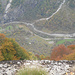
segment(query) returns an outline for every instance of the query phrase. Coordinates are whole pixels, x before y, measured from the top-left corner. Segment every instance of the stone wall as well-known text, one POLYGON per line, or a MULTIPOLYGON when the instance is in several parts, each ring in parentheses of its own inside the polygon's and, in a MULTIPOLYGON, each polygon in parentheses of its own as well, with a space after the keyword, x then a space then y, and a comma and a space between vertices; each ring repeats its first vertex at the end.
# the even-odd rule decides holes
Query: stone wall
MULTIPOLYGON (((35 60, 37 61, 33 60, 34 61, 26 60, 18 60, 14 61, 1 61, 0 64, 0 75, 15 75, 16 72, 19 71, 20 68, 23 67, 28 67, 29 65, 30 68, 37 67, 41 67, 41 68, 46 70, 48 73, 48 75, 66 75, 67 72, 69 74, 67 75, 72 75, 69 73, 75 73, 75 71, 71 70, 71 68, 73 68, 75 64, 75 61, 69 61, 65 60, 57 61, 43 60, 35 60)), ((75 74, 71 74, 74 75, 75 75, 75 74)))

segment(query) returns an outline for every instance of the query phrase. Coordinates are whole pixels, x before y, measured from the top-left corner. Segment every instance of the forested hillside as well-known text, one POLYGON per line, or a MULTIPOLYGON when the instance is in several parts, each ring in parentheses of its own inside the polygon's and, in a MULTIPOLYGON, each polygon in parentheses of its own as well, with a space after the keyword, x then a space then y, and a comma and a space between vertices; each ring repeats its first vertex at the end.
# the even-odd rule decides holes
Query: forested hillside
MULTIPOLYGON (((56 11, 60 4, 63 0, 12 0, 11 5, 11 6, 8 13, 7 14, 7 18, 4 18, 3 16, 4 22, 15 21, 31 21, 41 18, 50 16, 52 13, 56 11)), ((5 2, 6 5, 9 1, 10 0, 5 1, 7 2, 3 1, 2 2, 5 2)), ((2 10, 3 8, 3 3, 2 4, 2 10)), ((6 7, 5 9, 4 7, 4 13, 5 11, 6 7)))
MULTIPOLYGON (((7 48, 7 49, 11 48, 9 49, 13 50, 11 54, 7 56, 7 54, 2 56, 2 51, 0 51, 1 55, 3 59, 1 60, 9 60, 13 58, 14 59, 18 59, 17 56, 15 58, 16 53, 14 48, 12 48, 14 42, 18 45, 19 49, 23 51, 21 54, 24 52, 24 49, 22 48, 23 46, 26 50, 25 50, 27 53, 27 59, 30 59, 29 55, 32 55, 33 55, 34 59, 35 57, 34 55, 34 53, 38 57, 40 57, 40 54, 42 59, 44 56, 49 56, 49 60, 50 59, 50 55, 52 51, 53 48, 57 46, 60 47, 59 45, 63 44, 66 46, 64 48, 68 46, 68 45, 75 44, 75 0, 0 0, 0 33, 4 33, 0 36, 4 36, 6 40, 4 41, 8 43, 7 44, 5 43, 1 44, 1 50, 6 50, 5 48, 10 44, 9 48, 7 48), (12 39, 7 39, 10 38, 15 38, 15 39, 22 47, 21 47, 12 39), (6 56, 9 57, 10 55, 10 58, 5 58, 6 56), (4 34, 6 35, 6 37, 3 35, 4 34), (28 52, 32 52, 32 53, 28 54, 30 53, 28 52), (13 52, 14 50, 14 54, 13 52), (7 37, 9 38, 6 38, 7 37)), ((24 59, 25 57, 24 55, 24 58, 21 58, 19 55, 19 59, 24 59)), ((9 51, 5 51, 7 52, 9 51)))
POLYGON ((5 60, 16 60, 23 59, 21 60, 25 59, 29 59, 29 54, 24 48, 20 47, 18 43, 14 41, 16 40, 12 39, 9 39, 5 37, 5 35, 0 33, 0 61, 5 60))
POLYGON ((47 17, 53 13, 54 12, 55 12, 58 7, 63 0, 13 0, 12 3, 11 7, 13 8, 17 7, 15 8, 19 7, 20 10, 16 13, 21 14, 19 16, 19 20, 23 19, 24 18, 26 20, 33 20, 38 19, 43 17, 47 17))
POLYGON ((3 15, 7 4, 8 4, 9 0, 0 0, 0 16, 3 15))
POLYGON ((75 0, 66 0, 66 2, 65 3, 59 11, 59 12, 54 15, 54 16, 47 21, 40 21, 38 24, 38 21, 35 25, 36 28, 45 32, 54 33, 74 33, 75 29, 75 0))
POLYGON ((75 27, 75 19, 74 21, 75 17, 75 0, 12 0, 8 10, 6 11, 7 13, 5 14, 6 7, 9 7, 7 6, 10 2, 7 0, 6 2, 5 0, 3 1, 1 0, 0 3, 0 10, 1 8, 0 12, 4 15, 1 15, 1 23, 4 23, 2 22, 6 23, 12 21, 10 22, 15 21, 19 21, 30 22, 34 22, 39 19, 44 18, 46 18, 52 16, 50 19, 42 21, 37 22, 34 24, 36 28, 36 29, 41 30, 45 32, 54 33, 74 33, 75 27), (58 12, 58 7, 60 9, 58 12), (57 12, 56 14, 53 13, 57 12), (4 1, 5 5, 3 3, 4 1), (62 2, 65 1, 64 3, 62 2), (61 4, 61 8, 60 6, 61 4), (6 18, 5 16, 6 14, 6 18))
POLYGON ((18 60, 31 59, 36 59, 35 55, 34 54, 33 55, 31 51, 30 53, 28 52, 15 41, 15 39, 9 38, 8 38, 3 34, 0 33, 0 61, 5 60, 18 60))

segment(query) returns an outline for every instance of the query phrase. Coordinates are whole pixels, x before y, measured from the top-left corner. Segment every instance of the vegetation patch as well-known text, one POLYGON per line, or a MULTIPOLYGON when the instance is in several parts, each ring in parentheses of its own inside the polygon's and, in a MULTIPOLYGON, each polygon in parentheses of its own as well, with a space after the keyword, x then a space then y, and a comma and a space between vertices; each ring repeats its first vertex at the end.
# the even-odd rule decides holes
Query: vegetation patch
POLYGON ((11 26, 8 26, 7 25, 6 30, 10 30, 14 27, 11 26))
POLYGON ((35 20, 43 17, 47 17, 51 15, 52 13, 56 11, 60 4, 63 0, 59 0, 59 2, 56 1, 58 0, 28 0, 30 1, 24 0, 13 0, 11 4, 11 8, 18 8, 21 4, 22 9, 19 10, 23 11, 21 10, 24 9, 23 12, 23 16, 21 15, 20 14, 17 20, 21 20, 24 19, 25 21, 25 19, 29 21, 29 20, 32 21, 30 20, 35 20), (26 10, 26 11, 25 12, 25 10, 26 10))
POLYGON ((24 68, 20 70, 16 75, 47 75, 47 72, 44 70, 36 68, 24 68))
POLYGON ((2 14, 4 10, 2 6, 1 0, 0 2, 0 14, 2 14))
POLYGON ((30 59, 34 59, 35 58, 36 59, 34 54, 28 52, 15 41, 15 39, 10 39, 6 37, 5 36, 5 35, 0 33, 0 61, 7 60, 19 60, 30 59))
POLYGON ((67 41, 71 42, 75 40, 75 39, 63 39, 65 40, 61 40, 56 43, 56 45, 62 44, 66 42, 67 41))
POLYGON ((75 60, 75 45, 68 45, 67 47, 64 45, 60 45, 58 46, 53 48, 50 59, 53 60, 57 60, 55 61, 62 60, 75 60))
POLYGON ((0 27, 0 31, 2 28, 3 27, 0 27))
POLYGON ((75 1, 74 0, 66 0, 65 4, 62 6, 62 8, 58 11, 59 12, 54 15, 54 16, 52 16, 52 18, 49 19, 48 21, 40 21, 39 23, 38 22, 35 24, 37 28, 38 27, 38 29, 44 31, 44 32, 48 32, 48 33, 63 33, 66 34, 66 33, 74 33, 75 32, 74 30, 75 30, 75 21, 74 20, 75 19, 75 1), (69 15, 66 14, 69 14, 69 15), (45 30, 45 29, 47 29, 45 30), (66 11, 65 11, 66 10, 66 11), (69 15, 70 15, 70 16, 69 15))
POLYGON ((2 33, 3 33, 9 38, 15 38, 16 41, 29 52, 33 52, 35 54, 40 54, 38 55, 42 54, 46 56, 50 55, 50 51, 51 53, 50 49, 52 45, 50 45, 47 41, 36 35, 34 33, 30 31, 28 27, 24 24, 11 24, 12 27, 10 27, 14 29, 9 30, 9 27, 11 26, 6 26, 8 25, 4 26, 2 24, 2 29, 3 27, 2 33), (5 29, 8 28, 8 30, 5 29), (20 29, 21 28, 23 29, 20 29))

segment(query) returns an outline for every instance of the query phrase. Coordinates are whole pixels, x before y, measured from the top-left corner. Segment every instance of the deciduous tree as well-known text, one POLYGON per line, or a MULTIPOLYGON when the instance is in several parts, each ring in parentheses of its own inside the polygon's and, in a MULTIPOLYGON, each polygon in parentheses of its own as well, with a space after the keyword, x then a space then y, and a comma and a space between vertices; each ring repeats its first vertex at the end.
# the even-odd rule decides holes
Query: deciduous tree
POLYGON ((51 54, 51 60, 61 60, 61 59, 64 55, 65 53, 66 55, 70 53, 69 49, 67 48, 63 45, 59 45, 59 46, 54 48, 51 54))

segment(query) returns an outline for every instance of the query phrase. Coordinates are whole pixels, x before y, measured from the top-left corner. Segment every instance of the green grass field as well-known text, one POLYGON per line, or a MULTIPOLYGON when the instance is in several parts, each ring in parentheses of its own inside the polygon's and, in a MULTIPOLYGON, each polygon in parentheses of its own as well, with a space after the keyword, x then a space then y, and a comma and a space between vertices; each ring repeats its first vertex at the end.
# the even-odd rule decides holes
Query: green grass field
POLYGON ((66 42, 67 41, 69 41, 70 42, 75 40, 75 39, 63 39, 65 40, 61 40, 56 43, 56 45, 62 44, 66 42))

